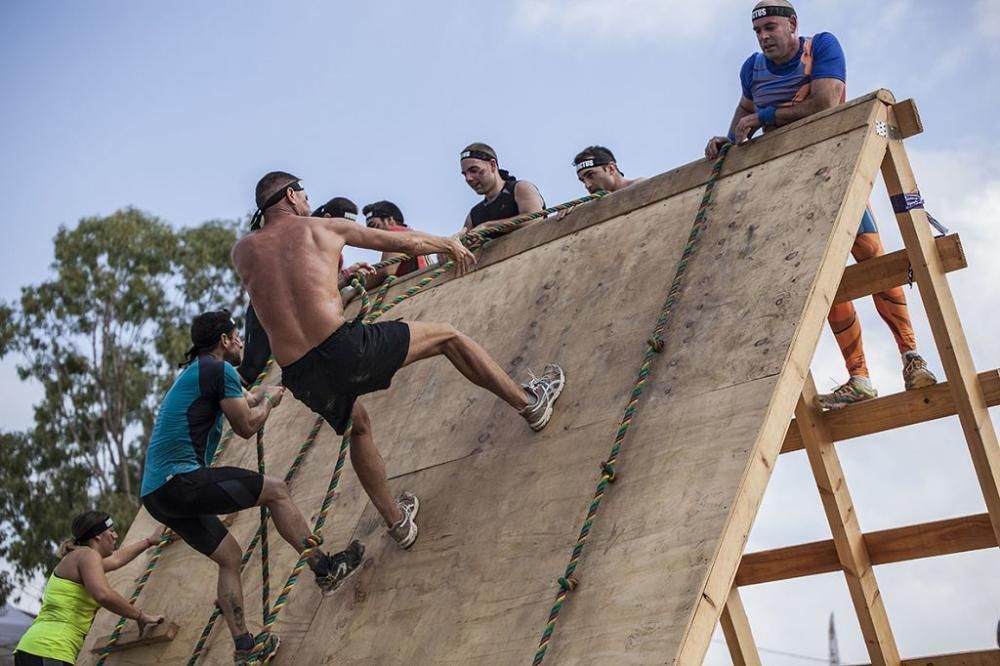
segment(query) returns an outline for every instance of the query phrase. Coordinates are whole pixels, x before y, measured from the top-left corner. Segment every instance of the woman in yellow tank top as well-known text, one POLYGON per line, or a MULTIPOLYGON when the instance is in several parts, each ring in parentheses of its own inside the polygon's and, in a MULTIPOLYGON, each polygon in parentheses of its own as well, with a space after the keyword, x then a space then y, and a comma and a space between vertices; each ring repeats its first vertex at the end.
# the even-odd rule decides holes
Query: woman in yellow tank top
POLYGON ((162 529, 141 541, 117 548, 118 537, 109 514, 96 511, 87 511, 75 517, 71 526, 73 537, 60 547, 61 559, 46 584, 40 611, 31 626, 18 643, 15 653, 15 666, 69 666, 75 662, 98 609, 103 606, 112 612, 138 621, 140 628, 164 621, 162 616, 148 614, 133 606, 110 586, 105 574, 127 564, 148 548, 157 544, 162 534, 162 529))

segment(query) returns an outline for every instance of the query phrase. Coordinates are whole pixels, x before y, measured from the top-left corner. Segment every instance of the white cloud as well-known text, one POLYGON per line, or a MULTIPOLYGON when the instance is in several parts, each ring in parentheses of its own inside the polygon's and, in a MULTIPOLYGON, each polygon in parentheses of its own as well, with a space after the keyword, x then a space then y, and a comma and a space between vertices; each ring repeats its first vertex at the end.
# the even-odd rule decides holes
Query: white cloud
POLYGON ((1000 37, 1000 4, 994 0, 979 0, 976 5, 974 12, 976 17, 975 25, 979 32, 986 36, 1000 37))
POLYGON ((712 26, 721 15, 742 9, 749 13, 747 2, 732 0, 718 0, 708 3, 693 3, 676 0, 618 0, 611 2, 604 0, 515 0, 514 26, 523 31, 555 34, 563 36, 571 35, 582 41, 624 42, 658 37, 683 39, 702 38, 711 33, 712 26))

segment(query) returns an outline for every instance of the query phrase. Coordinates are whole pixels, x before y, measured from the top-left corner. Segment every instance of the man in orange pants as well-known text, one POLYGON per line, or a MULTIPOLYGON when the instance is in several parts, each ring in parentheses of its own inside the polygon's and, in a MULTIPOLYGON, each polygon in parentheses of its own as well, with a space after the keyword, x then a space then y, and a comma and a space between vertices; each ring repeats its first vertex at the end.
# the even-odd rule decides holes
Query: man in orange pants
MULTIPOLYGON (((781 126, 842 103, 846 96, 846 66, 843 51, 835 36, 829 33, 818 33, 810 37, 798 37, 796 12, 788 0, 764 0, 756 5, 752 13, 752 25, 762 52, 751 55, 741 69, 742 95, 726 137, 712 137, 706 147, 705 156, 714 160, 723 144, 745 141, 757 130, 781 126)), ((835 304, 827 317, 842 352, 850 379, 830 393, 817 396, 817 406, 823 409, 838 409, 850 404, 873 398, 878 395, 871 382, 863 348, 860 323, 852 302, 835 304)), ((929 386, 937 381, 918 352, 903 290, 897 287, 873 295, 877 311, 890 328, 902 357, 904 383, 907 390, 929 386)), ((858 263, 885 254, 871 210, 866 209, 851 252, 858 263)))

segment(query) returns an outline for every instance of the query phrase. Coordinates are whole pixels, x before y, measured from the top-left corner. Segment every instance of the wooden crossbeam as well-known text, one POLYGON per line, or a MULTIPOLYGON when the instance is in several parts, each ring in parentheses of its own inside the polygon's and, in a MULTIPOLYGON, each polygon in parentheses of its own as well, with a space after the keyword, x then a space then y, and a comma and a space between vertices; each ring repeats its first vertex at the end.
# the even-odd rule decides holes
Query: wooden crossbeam
MULTIPOLYGON (((164 622, 157 625, 149 626, 140 636, 138 626, 131 622, 129 627, 123 631, 113 649, 115 653, 125 650, 172 641, 177 635, 180 629, 179 625, 173 622, 164 622)), ((91 652, 96 654, 101 652, 111 639, 111 635, 101 637, 95 642, 91 652)))
MULTIPOLYGON (((898 393, 849 406, 842 409, 823 413, 823 418, 836 442, 955 415, 959 413, 949 383, 942 382, 931 387, 898 393)), ((1000 405, 1000 368, 978 374, 978 383, 987 406, 1000 405)), ((802 441, 797 424, 794 419, 786 434, 781 452, 786 453, 803 449, 802 441)))
MULTIPOLYGON (((924 210, 920 208, 895 214, 907 250, 928 319, 952 395, 994 531, 1000 540, 1000 447, 982 388, 977 378, 970 350, 964 335, 956 306, 924 210)), ((890 197, 919 191, 901 141, 889 141, 882 167, 883 178, 890 197)), ((895 119, 890 113, 890 123, 895 119)))
POLYGON ((815 404, 816 389, 810 372, 806 377, 801 395, 795 410, 795 416, 830 527, 840 566, 843 570, 850 594, 872 663, 881 666, 894 666, 899 664, 900 658, 868 552, 829 427, 815 404))
POLYGON ((990 650, 950 654, 926 657, 907 659, 902 660, 901 666, 995 666, 1000 663, 1000 649, 990 649, 990 650))
MULTIPOLYGON (((909 260, 905 249, 847 266, 835 299, 835 303, 854 300, 896 287, 906 285, 909 279, 909 260)), ((967 262, 961 242, 957 233, 934 239, 945 271, 950 272, 966 268, 967 262)))
MULTIPOLYGON (((979 514, 866 533, 864 539, 872 565, 881 565, 990 548, 998 545, 987 513, 979 514)), ((742 559, 735 581, 736 585, 745 586, 840 571, 840 565, 833 540, 820 541, 746 554, 742 559)))
POLYGON ((752 634, 748 619, 746 615, 738 589, 735 585, 731 590, 721 616, 720 621, 732 661, 734 666, 761 666, 761 661, 752 634))

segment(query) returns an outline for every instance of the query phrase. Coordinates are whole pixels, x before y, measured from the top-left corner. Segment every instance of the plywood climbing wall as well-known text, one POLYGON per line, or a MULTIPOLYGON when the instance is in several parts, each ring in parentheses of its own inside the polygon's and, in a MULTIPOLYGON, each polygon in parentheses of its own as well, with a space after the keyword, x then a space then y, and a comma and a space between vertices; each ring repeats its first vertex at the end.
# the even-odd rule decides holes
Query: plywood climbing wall
MULTIPOLYGON (((391 389, 365 398, 395 491, 410 490, 421 497, 420 539, 408 553, 396 547, 349 469, 324 535, 329 548, 359 537, 367 546, 365 569, 332 597, 324 599, 308 579, 299 585, 276 628, 282 640, 278 664, 521 664, 530 662, 599 477, 599 463, 607 456, 650 334, 702 197, 710 165, 700 160, 554 219, 517 232, 485 248, 477 272, 459 279, 445 279, 397 307, 386 318, 450 322, 477 340, 519 379, 548 362, 559 362, 568 374, 566 387, 549 427, 537 435, 505 404, 465 381, 444 359, 424 362, 400 371, 391 389)), ((619 477, 603 503, 578 571, 580 585, 567 602, 547 654, 547 663, 699 663, 707 649, 838 283, 886 143, 874 128, 892 98, 881 92, 732 150, 726 162, 699 251, 689 266, 684 289, 617 468, 619 477)), ((181 628, 172 641, 115 653, 109 664, 184 663, 213 607, 216 567, 182 543, 168 549, 139 601, 144 610, 167 613, 181 628)), ((267 471, 282 476, 315 420, 312 414, 289 396, 266 426, 267 471)), ((318 510, 340 441, 325 425, 303 471, 292 483, 292 495, 309 518, 318 510)), ((260 572, 256 557, 244 574, 247 614, 259 626, 260 572)), ((271 531, 271 570, 275 588, 297 558, 271 531)), ((203 661, 219 665, 231 660, 231 640, 220 622, 203 661)), ((253 444, 234 441, 221 462, 256 468, 253 444)), ((258 525, 256 510, 237 516, 231 531, 245 545, 258 525)), ((145 562, 141 558, 111 579, 126 594, 145 562)), ((86 647, 110 632, 114 618, 101 611, 86 647)), ((128 536, 141 539, 153 526, 143 512, 128 536)))

